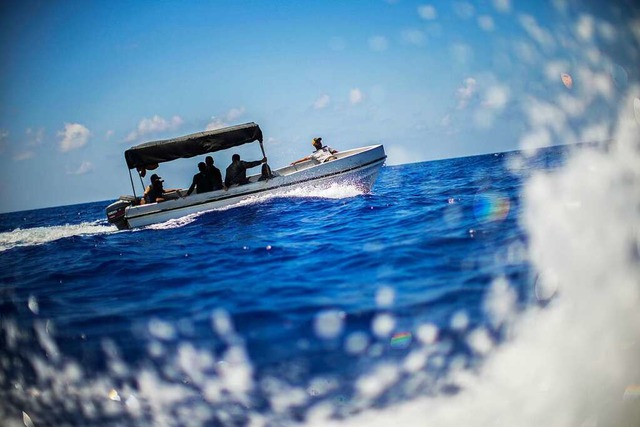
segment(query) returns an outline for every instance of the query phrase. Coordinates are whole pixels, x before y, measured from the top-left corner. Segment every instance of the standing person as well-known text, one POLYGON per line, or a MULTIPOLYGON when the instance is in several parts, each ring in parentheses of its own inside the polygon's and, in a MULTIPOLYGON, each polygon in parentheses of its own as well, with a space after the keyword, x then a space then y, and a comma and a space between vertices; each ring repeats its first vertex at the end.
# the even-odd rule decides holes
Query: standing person
POLYGON ((214 160, 211 156, 207 156, 205 159, 206 166, 206 170, 213 187, 213 190, 219 190, 223 188, 223 182, 221 173, 219 169, 214 166, 214 160))
POLYGON ((267 158, 264 156, 262 160, 248 162, 241 160, 239 154, 233 154, 232 159, 232 163, 227 167, 225 177, 225 186, 228 187, 235 184, 242 185, 249 182, 246 176, 246 170, 267 162, 267 158))
POLYGON ((339 152, 331 148, 332 147, 322 145, 322 137, 317 137, 312 139, 312 144, 315 150, 312 154, 308 156, 298 160, 291 163, 293 165, 309 160, 313 159, 319 163, 323 163, 328 161, 337 159, 337 157, 333 155, 339 152))
POLYGON ((191 195, 191 194, 195 188, 197 194, 213 191, 213 184, 207 171, 207 165, 203 162, 199 162, 198 165, 199 172, 194 175, 192 183, 187 192, 187 196, 191 195))
POLYGON ((177 199, 180 195, 179 190, 171 189, 167 190, 163 188, 163 184, 164 180, 159 176, 157 174, 153 174, 150 178, 151 184, 147 188, 144 193, 143 199, 144 203, 151 203, 162 202, 169 199, 177 199))

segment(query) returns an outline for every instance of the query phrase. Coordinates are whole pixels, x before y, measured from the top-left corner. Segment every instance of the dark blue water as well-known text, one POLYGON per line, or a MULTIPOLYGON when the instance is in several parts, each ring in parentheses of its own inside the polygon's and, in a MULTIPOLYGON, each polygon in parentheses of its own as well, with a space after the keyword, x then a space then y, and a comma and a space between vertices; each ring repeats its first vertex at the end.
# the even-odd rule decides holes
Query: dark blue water
POLYGON ((490 322, 482 303, 493 281, 504 277, 516 293, 518 308, 532 303, 532 275, 526 256, 527 237, 520 224, 522 181, 533 171, 561 165, 566 149, 555 147, 524 161, 519 153, 503 153, 383 168, 371 194, 360 194, 349 188, 301 191, 288 197, 259 199, 242 206, 210 212, 139 230, 117 231, 104 220, 104 209, 109 201, 0 215, 0 304, 3 332, 0 338, 0 416, 22 421, 22 410, 38 425, 147 424, 245 425, 252 414, 259 414, 274 425, 301 420, 316 402, 330 402, 335 417, 419 395, 456 392, 456 388, 438 380, 454 365, 470 370, 483 359, 466 341, 467 332, 483 326, 498 343, 504 331, 490 322), (418 368, 420 381, 403 369, 379 392, 369 392, 363 378, 383 364, 401 364, 413 350, 427 348, 430 358, 418 368), (298 396, 282 408, 275 395, 298 396), (438 331, 433 341, 424 338, 426 331, 438 331), (161 398, 153 399, 154 386, 161 398))

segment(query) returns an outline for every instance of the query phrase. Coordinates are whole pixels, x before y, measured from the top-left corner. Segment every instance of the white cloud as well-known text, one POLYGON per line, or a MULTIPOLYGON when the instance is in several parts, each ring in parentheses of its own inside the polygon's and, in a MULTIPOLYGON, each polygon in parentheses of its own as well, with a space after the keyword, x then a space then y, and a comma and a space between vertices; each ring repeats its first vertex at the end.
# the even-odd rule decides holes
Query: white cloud
POLYGON ((575 27, 575 31, 579 38, 585 41, 589 41, 592 39, 595 29, 595 24, 594 20, 592 16, 583 14, 579 18, 577 22, 575 27))
POLYGON ((506 104, 509 100, 510 92, 508 87, 503 85, 496 85, 491 87, 486 91, 485 98, 483 102, 483 106, 489 108, 499 110, 503 109, 506 104))
POLYGON ((157 115, 155 115, 151 118, 145 118, 140 121, 136 130, 130 132, 126 139, 127 142, 132 142, 146 135, 170 130, 174 130, 180 127, 183 123, 183 119, 177 115, 172 117, 169 121, 157 115))
POLYGON ((369 46, 371 50, 379 52, 387 50, 389 46, 389 43, 386 37, 382 36, 374 36, 369 39, 369 46))
POLYGON ((424 32, 420 30, 414 29, 407 29, 402 31, 401 35, 403 40, 408 43, 419 46, 424 45, 426 38, 424 32))
POLYGON ((235 108, 235 107, 229 110, 222 118, 214 116, 212 117, 210 122, 206 125, 206 130, 213 130, 223 128, 229 126, 234 122, 238 120, 246 112, 244 107, 235 108))
POLYGON ((549 81, 558 81, 561 75, 569 70, 570 64, 566 61, 558 60, 547 62, 544 68, 544 73, 546 77, 549 81))
POLYGON ((528 119, 529 124, 533 129, 548 128, 554 130, 557 134, 561 134, 564 129, 566 129, 567 115, 563 110, 554 104, 533 98, 529 98, 528 102, 525 103, 524 107, 524 111, 528 119))
POLYGON ((495 25, 492 17, 488 15, 482 15, 478 17, 478 24, 481 29, 488 32, 492 31, 495 29, 495 25))
POLYGON ((108 130, 105 134, 105 138, 108 140, 109 139, 113 136, 114 132, 113 130, 108 130))
POLYGON ((598 32, 603 38, 609 42, 613 42, 616 40, 618 32, 614 26, 608 22, 600 22, 598 25, 598 32))
POLYGON ((78 175, 83 175, 89 173, 93 171, 94 167, 92 163, 88 161, 83 161, 79 167, 75 171, 67 172, 67 174, 78 175))
POLYGON ((236 120, 243 115, 244 115, 245 111, 245 107, 241 107, 239 108, 233 108, 227 113, 226 117, 229 122, 232 122, 236 120))
POLYGON ((510 12, 511 8, 511 4, 510 0, 493 0, 493 4, 495 9, 500 12, 505 13, 510 12))
POLYGON ((418 7, 418 13, 420 17, 426 20, 433 20, 437 18, 437 12, 434 6, 430 5, 422 5, 418 7))
POLYGON ((535 47, 531 43, 523 41, 515 42, 514 48, 516 54, 520 60, 526 63, 535 63, 539 62, 539 56, 537 51, 535 47))
POLYGON ((351 89, 350 92, 349 97, 350 103, 354 105, 360 103, 363 99, 363 95, 360 89, 356 88, 355 89, 351 89))
POLYGON ((62 152, 66 152, 80 148, 86 145, 91 134, 88 128, 81 124, 77 123, 65 123, 65 129, 57 133, 62 139, 59 144, 59 147, 62 152))
POLYGON ((588 106, 588 100, 583 97, 574 97, 570 95, 565 94, 561 94, 558 98, 558 104, 562 110, 570 117, 580 117, 584 113, 588 106))
POLYGON ((44 138, 44 130, 45 129, 41 128, 36 131, 30 128, 26 128, 25 134, 27 138, 27 144, 32 146, 39 145, 41 144, 44 138))
POLYGON ((531 38, 537 42, 542 46, 546 48, 551 48, 554 43, 554 39, 550 33, 539 25, 534 17, 530 15, 525 14, 521 14, 518 18, 520 24, 525 30, 531 38))
POLYGON ((458 100, 459 100, 457 109, 463 109, 467 107, 470 101, 476 93, 477 89, 477 83, 474 78, 468 77, 470 78, 465 79, 462 87, 458 88, 456 92, 458 100))
POLYGON ((228 126, 228 124, 222 119, 214 116, 211 120, 206 126, 206 131, 220 129, 228 126))
POLYGON ((33 151, 27 150, 28 151, 24 151, 16 153, 13 157, 14 160, 18 161, 22 161, 27 160, 34 157, 35 153, 33 151))
POLYGON ((314 101, 313 106, 314 109, 318 110, 326 108, 329 104, 330 103, 330 99, 329 95, 325 94, 322 94, 319 98, 314 101))

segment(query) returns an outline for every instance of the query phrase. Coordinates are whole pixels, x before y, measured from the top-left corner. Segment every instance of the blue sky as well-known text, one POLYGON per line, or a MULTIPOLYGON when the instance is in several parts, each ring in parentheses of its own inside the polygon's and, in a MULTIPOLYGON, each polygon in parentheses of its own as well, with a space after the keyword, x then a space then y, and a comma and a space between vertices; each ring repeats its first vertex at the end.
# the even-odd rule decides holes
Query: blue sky
MULTIPOLYGON (((122 152, 136 143, 173 137, 210 128, 253 121, 262 125, 270 164, 277 168, 309 153, 313 136, 320 136, 337 150, 383 142, 390 165, 553 144, 608 138, 611 130, 606 121, 613 118, 626 91, 634 90, 639 78, 640 14, 633 2, 523 1, 500 0, 466 1, 356 0, 344 1, 41 1, 4 1, 0 6, 0 46, 2 50, 0 120, 0 211, 12 211, 117 198, 132 191, 122 152), (572 88, 562 85, 561 73, 573 76, 572 88)), ((188 159, 159 167, 169 187, 187 187, 200 159, 188 159)), ((261 157, 256 144, 238 150, 247 160, 261 157)), ((215 153, 216 163, 224 170, 232 153, 215 153)))

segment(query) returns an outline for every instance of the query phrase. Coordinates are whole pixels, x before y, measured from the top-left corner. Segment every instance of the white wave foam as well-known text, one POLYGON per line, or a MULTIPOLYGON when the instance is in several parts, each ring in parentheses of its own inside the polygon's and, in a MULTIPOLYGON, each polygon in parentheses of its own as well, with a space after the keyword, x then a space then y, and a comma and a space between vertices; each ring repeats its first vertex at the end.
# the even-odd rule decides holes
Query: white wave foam
POLYGON ((192 223, 200 216, 205 213, 210 211, 196 212, 198 213, 189 214, 179 218, 169 220, 165 222, 161 223, 153 224, 146 227, 146 229, 163 230, 179 228, 187 225, 192 223))
POLYGON ((310 185, 284 190, 275 190, 271 192, 248 197, 237 202, 229 205, 187 215, 183 217, 156 224, 151 225, 145 228, 160 230, 178 228, 185 226, 193 222, 200 216, 208 212, 217 211, 224 211, 244 206, 248 206, 256 204, 264 203, 275 198, 314 198, 341 199, 355 197, 364 193, 357 186, 332 183, 330 186, 322 186, 310 185))
POLYGON ((0 233, 0 252, 8 250, 16 247, 31 246, 39 245, 51 242, 56 240, 75 236, 103 234, 117 231, 116 226, 106 225, 101 225, 102 220, 98 220, 93 222, 85 222, 78 224, 69 224, 57 226, 27 228, 25 229, 18 228, 10 232, 4 232, 0 233))
POLYGON ((330 186, 316 186, 312 185, 299 187, 281 193, 281 196, 286 197, 310 197, 332 199, 342 199, 355 197, 363 194, 363 191, 354 185, 348 185, 332 183, 330 186))

